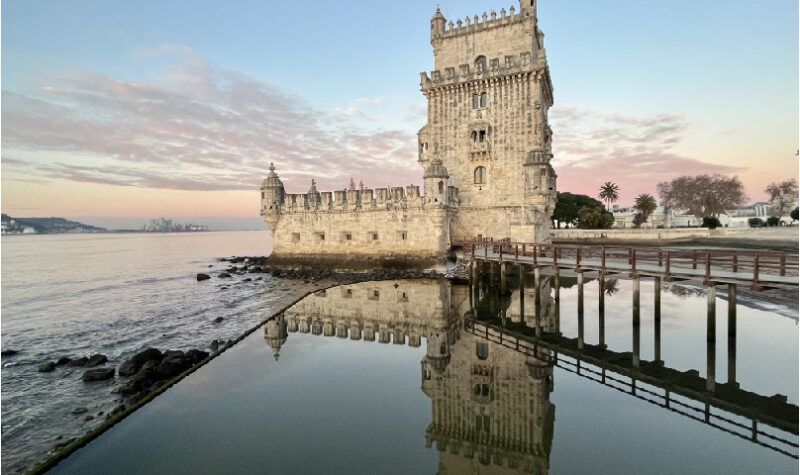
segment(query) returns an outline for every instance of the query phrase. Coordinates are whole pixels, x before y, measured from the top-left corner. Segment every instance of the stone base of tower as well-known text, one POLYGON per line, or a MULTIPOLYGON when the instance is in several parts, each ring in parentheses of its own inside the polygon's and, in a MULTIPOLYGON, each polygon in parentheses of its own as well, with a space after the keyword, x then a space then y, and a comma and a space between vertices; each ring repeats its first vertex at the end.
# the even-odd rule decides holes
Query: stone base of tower
POLYGON ((539 207, 519 206, 506 206, 471 208, 466 208, 462 206, 454 217, 451 223, 451 234, 453 242, 461 242, 474 240, 478 236, 485 238, 492 238, 496 240, 509 239, 514 242, 534 243, 550 243, 551 222, 548 213, 541 211, 539 207))

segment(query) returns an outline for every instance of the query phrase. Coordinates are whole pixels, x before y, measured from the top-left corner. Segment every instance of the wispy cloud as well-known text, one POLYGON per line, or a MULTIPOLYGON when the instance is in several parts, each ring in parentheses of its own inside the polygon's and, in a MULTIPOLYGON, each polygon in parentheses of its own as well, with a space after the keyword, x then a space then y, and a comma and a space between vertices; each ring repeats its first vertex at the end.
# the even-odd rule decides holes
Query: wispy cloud
POLYGON ((614 181, 622 186, 622 203, 632 202, 639 193, 656 194, 656 184, 682 174, 722 173, 726 174, 742 172, 746 169, 711 163, 677 154, 674 149, 683 142, 690 125, 685 118, 677 115, 662 114, 649 116, 632 116, 617 114, 609 114, 572 107, 560 107, 551 112, 551 122, 554 133, 554 165, 559 176, 559 190, 595 195, 601 182, 614 181))
POLYGON ((325 187, 343 188, 351 175, 374 186, 418 180, 419 170, 414 158, 417 138, 409 131, 371 128, 342 119, 341 115, 359 117, 357 108, 338 114, 320 112, 303 99, 276 86, 206 62, 185 46, 168 45, 139 53, 139 60, 159 60, 164 54, 180 58, 159 80, 147 83, 120 80, 87 70, 49 79, 23 92, 3 91, 2 129, 4 155, 38 158, 4 160, 4 166, 22 168, 39 177, 116 185, 191 190, 252 190, 259 184, 270 161, 274 161, 289 187, 304 188, 313 176, 325 187))

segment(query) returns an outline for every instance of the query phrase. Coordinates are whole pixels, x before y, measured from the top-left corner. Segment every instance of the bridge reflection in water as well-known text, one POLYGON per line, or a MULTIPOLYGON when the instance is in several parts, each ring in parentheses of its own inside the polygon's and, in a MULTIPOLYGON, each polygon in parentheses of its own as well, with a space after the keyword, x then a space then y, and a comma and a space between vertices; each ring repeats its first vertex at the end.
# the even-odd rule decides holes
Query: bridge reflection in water
MULTIPOLYGON (((655 362, 644 362, 635 353, 615 353, 604 345, 587 345, 583 340, 583 277, 573 283, 578 286, 579 339, 568 339, 560 334, 560 289, 568 277, 539 275, 505 277, 501 282, 495 273, 486 272, 483 278, 465 286, 430 280, 371 282, 337 287, 314 293, 265 325, 265 338, 277 360, 289 333, 297 332, 360 341, 421 347, 425 339, 426 355, 421 362, 421 390, 431 399, 432 419, 425 434, 428 445, 438 448, 440 473, 480 473, 491 467, 493 473, 548 473, 556 410, 549 397, 553 389, 553 366, 558 367, 726 431, 797 458, 796 442, 790 440, 797 432, 797 407, 779 398, 769 398, 739 389, 734 381, 707 389, 706 380, 694 372, 681 372, 664 366, 657 349, 655 362), (763 425, 779 430, 765 433, 763 425)), ((637 326, 638 302, 632 302, 632 326, 637 326)), ((602 343, 604 339, 603 310, 599 311, 602 343)))

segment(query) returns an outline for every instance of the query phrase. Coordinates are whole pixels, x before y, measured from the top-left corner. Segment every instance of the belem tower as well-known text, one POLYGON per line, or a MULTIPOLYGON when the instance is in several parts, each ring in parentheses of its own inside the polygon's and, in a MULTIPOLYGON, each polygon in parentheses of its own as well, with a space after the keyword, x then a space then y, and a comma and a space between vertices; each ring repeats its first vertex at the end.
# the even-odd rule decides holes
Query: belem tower
POLYGON ((370 189, 350 185, 349 190, 318 192, 314 181, 306 194, 287 194, 273 164, 261 187, 261 212, 273 235, 275 257, 364 256, 387 258, 441 258, 448 253, 453 243, 474 240, 477 236, 523 242, 548 242, 556 193, 556 174, 550 163, 552 134, 548 121, 548 110, 553 104, 553 91, 543 42, 544 36, 538 27, 537 0, 522 0, 519 11, 513 8, 449 22, 438 8, 431 20, 431 39, 436 69, 430 74, 421 72, 421 90, 427 101, 427 124, 418 132, 419 162, 423 170, 423 194, 417 186, 370 189))

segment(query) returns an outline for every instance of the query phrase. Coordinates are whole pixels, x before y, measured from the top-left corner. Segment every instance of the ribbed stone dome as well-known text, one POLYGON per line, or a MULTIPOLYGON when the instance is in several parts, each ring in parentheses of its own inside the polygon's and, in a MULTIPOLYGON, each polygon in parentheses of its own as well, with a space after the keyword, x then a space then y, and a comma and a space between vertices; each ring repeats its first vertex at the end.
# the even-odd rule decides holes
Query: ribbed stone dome
POLYGON ((273 163, 270 163, 269 172, 268 176, 263 180, 262 184, 262 188, 283 188, 283 183, 275 172, 275 168, 273 163))
POLYGON ((448 178, 449 176, 447 169, 443 165, 441 159, 435 158, 425 170, 423 178, 448 178))

